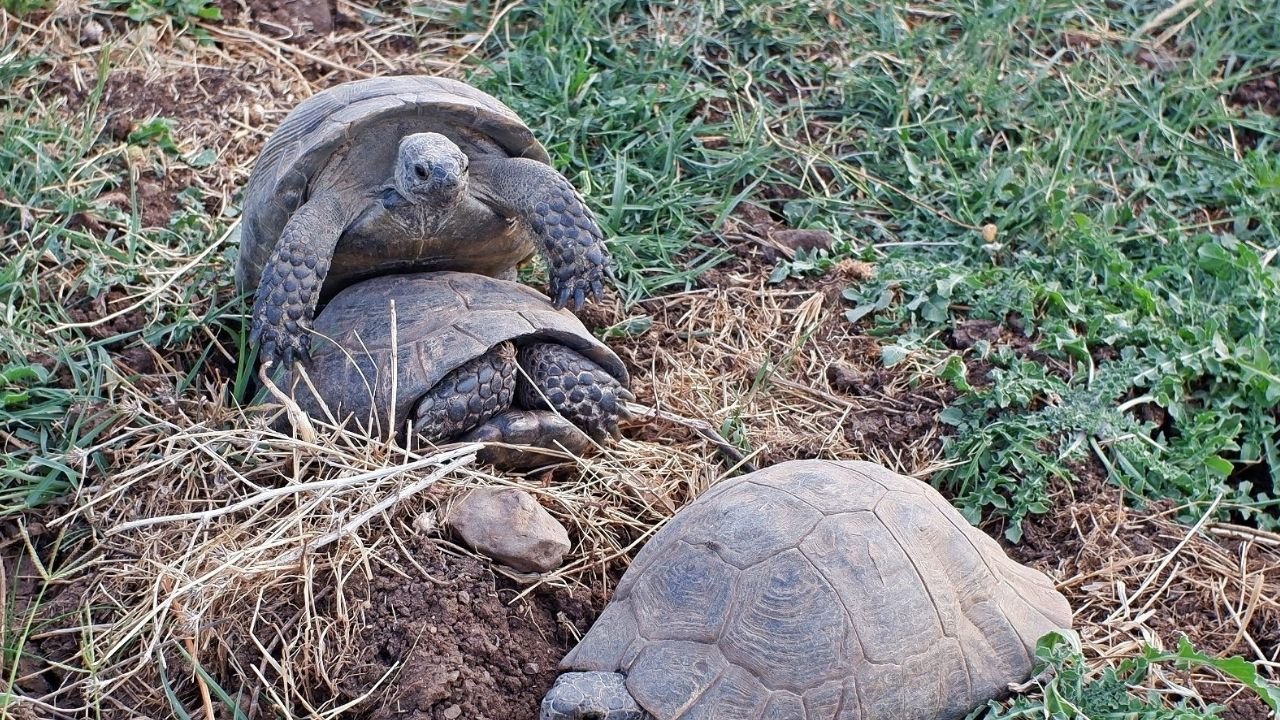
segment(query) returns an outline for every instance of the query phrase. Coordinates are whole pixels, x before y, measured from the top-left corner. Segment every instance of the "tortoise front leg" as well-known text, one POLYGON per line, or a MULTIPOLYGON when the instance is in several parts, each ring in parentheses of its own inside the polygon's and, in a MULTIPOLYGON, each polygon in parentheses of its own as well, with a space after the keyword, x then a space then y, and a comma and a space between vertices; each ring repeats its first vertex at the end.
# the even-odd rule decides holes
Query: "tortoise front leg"
POLYGON ((510 343, 504 343, 454 369, 424 395, 415 408, 412 431, 421 439, 430 442, 448 442, 483 424, 510 407, 516 386, 516 353, 510 343))
POLYGON ((309 356, 310 340, 309 332, 322 286, 329 269, 334 251, 346 222, 342 209, 333 197, 319 196, 304 204, 291 216, 262 271, 255 297, 252 318, 250 344, 261 343, 262 359, 289 364, 294 359, 305 359, 309 356))
POLYGON ((618 419, 626 414, 622 401, 634 401, 634 396, 619 381, 592 360, 565 346, 551 343, 536 343, 523 347, 519 352, 519 363, 527 375, 529 380, 522 379, 517 392, 520 404, 531 409, 546 407, 548 401, 554 410, 599 441, 611 436, 619 438, 618 419))
POLYGON ((610 260, 601 230, 593 214, 570 183, 552 167, 525 157, 473 161, 470 170, 474 192, 500 215, 525 223, 532 232, 539 250, 549 264, 549 294, 556 308, 563 308, 571 298, 579 310, 588 295, 600 300, 606 277, 610 275, 610 260))

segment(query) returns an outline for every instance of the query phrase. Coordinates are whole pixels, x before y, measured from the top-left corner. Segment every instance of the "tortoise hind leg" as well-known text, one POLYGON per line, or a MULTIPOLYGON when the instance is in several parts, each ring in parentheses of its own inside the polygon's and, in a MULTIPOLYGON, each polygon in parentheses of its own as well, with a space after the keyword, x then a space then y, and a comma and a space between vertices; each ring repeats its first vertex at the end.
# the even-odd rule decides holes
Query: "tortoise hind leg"
POLYGON ((534 343, 521 348, 519 352, 519 363, 529 379, 521 378, 517 392, 519 404, 529 409, 544 408, 549 403, 554 410, 597 440, 619 436, 618 418, 626 414, 621 402, 634 400, 634 396, 611 375, 595 362, 568 347, 551 343, 534 343))
POLYGON ((510 407, 516 387, 516 353, 510 343, 504 343, 454 369, 424 395, 414 410, 413 431, 422 440, 433 442, 449 441, 483 424, 510 407))
POLYGON ((576 456, 586 456, 592 449, 591 440, 582 430, 560 415, 544 410, 511 409, 499 414, 459 439, 464 442, 490 443, 477 454, 480 461, 505 470, 523 470, 558 461, 559 453, 546 453, 538 450, 564 451, 576 456))

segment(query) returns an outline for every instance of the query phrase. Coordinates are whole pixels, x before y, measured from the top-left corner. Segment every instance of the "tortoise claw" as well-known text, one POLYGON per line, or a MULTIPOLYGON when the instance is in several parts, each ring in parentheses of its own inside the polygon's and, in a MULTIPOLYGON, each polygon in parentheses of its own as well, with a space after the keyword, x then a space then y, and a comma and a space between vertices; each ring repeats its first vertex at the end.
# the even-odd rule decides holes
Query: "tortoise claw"
POLYGON ((560 309, 564 308, 570 296, 570 287, 564 286, 557 289, 553 288, 552 291, 554 298, 553 304, 556 309, 560 309))

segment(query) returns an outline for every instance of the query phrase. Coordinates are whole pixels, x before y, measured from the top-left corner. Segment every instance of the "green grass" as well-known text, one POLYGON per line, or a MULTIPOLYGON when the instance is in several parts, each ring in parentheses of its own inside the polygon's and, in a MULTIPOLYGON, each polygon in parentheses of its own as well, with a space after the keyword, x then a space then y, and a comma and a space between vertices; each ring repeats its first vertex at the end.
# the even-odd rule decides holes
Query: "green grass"
MULTIPOLYGON (((114 352, 143 345, 180 350, 203 328, 217 329, 238 306, 215 303, 211 289, 230 285, 215 254, 224 221, 206 216, 193 187, 183 192, 182 203, 164 228, 143 228, 137 201, 139 173, 164 174, 176 165, 208 165, 207 153, 180 154, 162 121, 141 126, 124 143, 112 140, 102 132, 106 119, 99 85, 70 122, 46 102, 41 79, 48 70, 48 59, 24 56, 13 47, 0 50, 0 87, 17 88, 0 93, 0 242, 5 254, 0 270, 0 306, 4 314, 4 331, 0 333, 0 427, 5 455, 0 467, 0 518, 36 507, 69 492, 87 476, 107 471, 106 453, 127 440, 128 417, 111 399, 111 384, 128 380, 129 373, 113 361, 114 352), (123 292, 143 321, 118 332, 108 323, 91 327, 71 314, 114 289, 123 292), (113 195, 127 199, 128 212, 106 199, 113 195)), ((239 323, 232 315, 228 330, 239 332, 239 323)))
POLYGON ((1266 527, 1276 527, 1276 402, 1280 395, 1276 276, 1272 258, 1280 207, 1276 119, 1227 104, 1232 89, 1280 56, 1272 6, 1263 1, 1194 6, 1191 20, 1157 48, 1153 39, 1188 16, 1184 13, 1144 30, 1167 2, 932 2, 924 12, 841 3, 553 3, 518 9, 492 44, 477 82, 510 100, 605 216, 629 300, 688 286, 724 246, 715 234, 739 201, 759 202, 793 227, 825 227, 839 239, 835 252, 778 267, 774 278, 814 274, 848 254, 879 264, 878 281, 849 289, 853 320, 883 338, 887 365, 916 352, 933 357, 962 390, 943 418, 957 429, 945 448, 953 467, 935 476, 973 521, 991 513, 1007 518, 1006 536, 1020 538, 1023 517, 1046 511, 1054 480, 1071 483, 1074 464, 1094 455, 1134 500, 1174 497, 1193 518, 1221 495, 1215 512, 1266 527), (1057 376, 1007 348, 979 346, 948 360, 941 333, 966 317, 1010 321, 1067 372, 1057 376), (1136 413, 1146 405, 1160 408, 1169 420, 1157 425, 1136 413))

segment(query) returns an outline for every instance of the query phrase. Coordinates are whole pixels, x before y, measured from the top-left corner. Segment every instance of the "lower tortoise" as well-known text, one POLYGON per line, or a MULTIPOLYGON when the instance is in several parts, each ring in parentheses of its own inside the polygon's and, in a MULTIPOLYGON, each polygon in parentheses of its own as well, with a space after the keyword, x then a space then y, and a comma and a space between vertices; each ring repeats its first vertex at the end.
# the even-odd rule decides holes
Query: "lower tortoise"
MULTIPOLYGON (((467 273, 444 271, 376 277, 339 291, 315 319, 316 342, 309 358, 299 364, 307 376, 283 368, 278 380, 310 416, 339 423, 354 422, 368 433, 436 443, 458 440, 492 442, 582 452, 594 440, 617 436, 619 418, 625 415, 625 402, 634 398, 627 388, 629 377, 623 362, 595 337, 567 310, 556 310, 546 296, 515 282, 467 273)), ((498 464, 514 465, 531 456, 489 452, 498 464)))
POLYGON ((1013 562, 994 541, 967 523, 931 486, 865 462, 791 461, 722 482, 683 509, 645 545, 619 583, 611 601, 593 627, 561 663, 562 674, 542 702, 540 720, 660 720, 718 718, 765 720, 952 720, 1006 691, 1009 683, 1024 680, 1032 670, 1036 641, 1045 633, 1070 626, 1071 608, 1046 575, 1013 562))

